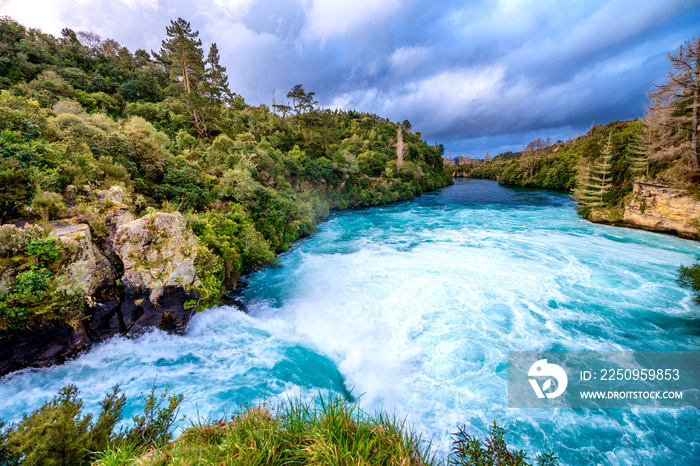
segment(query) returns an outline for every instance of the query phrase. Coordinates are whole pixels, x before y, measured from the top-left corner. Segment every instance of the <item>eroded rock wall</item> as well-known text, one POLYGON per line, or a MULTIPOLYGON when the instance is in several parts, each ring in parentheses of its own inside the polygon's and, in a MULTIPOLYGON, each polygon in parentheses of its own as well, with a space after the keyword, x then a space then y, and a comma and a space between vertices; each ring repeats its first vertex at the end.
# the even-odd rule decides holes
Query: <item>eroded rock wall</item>
POLYGON ((171 214, 155 212, 134 221, 121 225, 117 230, 114 240, 114 250, 124 264, 124 274, 121 280, 124 292, 124 300, 121 307, 126 329, 132 331, 154 326, 179 332, 184 331, 193 309, 193 304, 199 299, 199 293, 194 289, 196 276, 194 265, 197 248, 197 241, 192 231, 186 228, 187 222, 179 213, 171 214))
MULTIPOLYGON (((109 230, 108 245, 101 251, 94 243, 88 224, 65 221, 55 223, 51 234, 60 240, 72 253, 70 259, 56 272, 61 285, 79 290, 85 296, 86 304, 83 317, 70 322, 52 323, 40 329, 32 329, 0 339, 0 375, 28 366, 40 367, 58 363, 90 347, 92 343, 119 334, 136 333, 155 327, 178 333, 183 333, 199 301, 198 283, 194 265, 197 249, 197 241, 182 215, 156 212, 135 220, 121 200, 118 191, 110 190, 112 204, 106 215, 106 225, 109 230), (114 260, 122 262, 116 268, 114 260), (116 270, 124 268, 121 276, 116 270)), ((11 279, 9 272, 2 276, 11 279)))
POLYGON ((630 200, 625 205, 623 215, 623 221, 625 225, 654 231, 673 232, 683 237, 696 239, 700 238, 700 203, 686 191, 658 184, 639 182, 635 182, 630 200))

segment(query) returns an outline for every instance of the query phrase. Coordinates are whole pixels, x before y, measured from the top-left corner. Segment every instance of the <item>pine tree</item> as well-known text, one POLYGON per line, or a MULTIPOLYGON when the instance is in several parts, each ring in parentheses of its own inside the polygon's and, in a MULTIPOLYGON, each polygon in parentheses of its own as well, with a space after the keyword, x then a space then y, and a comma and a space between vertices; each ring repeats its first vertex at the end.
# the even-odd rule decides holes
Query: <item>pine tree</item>
POLYGON ((234 94, 229 90, 228 78, 226 74, 226 68, 220 65, 220 55, 216 43, 213 43, 210 49, 205 66, 204 94, 208 101, 213 105, 219 105, 223 103, 229 103, 232 99, 234 94))
POLYGON ((605 205, 603 199, 610 189, 611 181, 610 176, 612 172, 612 165, 613 149, 611 136, 610 134, 601 152, 600 158, 597 161, 592 170, 590 180, 590 187, 595 196, 591 206, 601 207, 605 205))
MULTIPOLYGON (((299 132, 301 132, 302 115, 306 114, 314 110, 315 105, 319 103, 314 98, 315 92, 306 92, 301 84, 297 84, 287 93, 287 98, 291 99, 291 108, 295 111, 298 123, 299 132)), ((282 109, 279 105, 278 109, 282 109)))
POLYGON ((579 168, 579 175, 574 192, 575 198, 580 202, 583 207, 603 207, 607 204, 603 201, 605 196, 609 191, 611 186, 611 181, 613 150, 611 135, 609 136, 598 159, 592 166, 588 163, 586 167, 579 168))
POLYGON ((700 104, 700 38, 695 38, 682 43, 677 54, 668 54, 673 69, 667 77, 666 83, 657 86, 657 90, 648 94, 651 101, 649 108, 651 115, 647 120, 654 129, 654 133, 658 141, 657 145, 663 150, 682 151, 689 150, 692 168, 696 171, 700 168, 698 161, 698 111, 700 104), (690 140, 687 139, 690 132, 690 140))
POLYGON ((576 186, 573 193, 574 198, 579 202, 580 206, 585 207, 594 199, 595 195, 594 191, 591 190, 591 170, 590 163, 586 163, 584 164, 582 160, 576 170, 577 174, 576 179, 576 186))
POLYGON ((221 112, 221 105, 231 103, 234 95, 229 89, 228 78, 226 74, 226 68, 221 65, 219 52, 216 43, 213 43, 210 48, 205 65, 203 87, 203 97, 206 102, 207 135, 211 134, 213 127, 221 112))
POLYGON ((291 89, 287 95, 287 98, 291 99, 291 105, 297 115, 311 111, 318 102, 314 98, 315 92, 306 92, 301 84, 297 84, 291 89))
POLYGON ((202 49, 198 31, 192 32, 190 23, 179 17, 176 21, 171 21, 171 25, 166 28, 167 40, 162 41, 162 47, 160 53, 151 52, 165 67, 172 79, 181 83, 184 89, 184 97, 188 112, 192 118, 191 122, 200 137, 206 137, 208 126, 204 120, 203 109, 203 92, 202 87, 205 77, 205 68, 202 49))
POLYGON ((646 134, 641 134, 635 135, 635 139, 628 145, 629 160, 629 171, 635 176, 643 176, 648 178, 651 144, 650 145, 651 134, 651 130, 647 129, 646 134))

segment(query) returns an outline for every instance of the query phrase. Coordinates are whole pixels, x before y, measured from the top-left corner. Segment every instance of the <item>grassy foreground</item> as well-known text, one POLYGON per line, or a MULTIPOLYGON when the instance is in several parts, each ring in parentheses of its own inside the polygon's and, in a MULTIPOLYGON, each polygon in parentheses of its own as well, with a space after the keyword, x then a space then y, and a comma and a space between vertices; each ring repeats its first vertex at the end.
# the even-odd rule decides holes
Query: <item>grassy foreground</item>
MULTIPOLYGON (((449 458, 437 458, 426 441, 400 418, 382 412, 370 414, 362 410, 357 402, 335 395, 318 395, 309 401, 289 400, 274 409, 264 405, 243 408, 233 416, 214 422, 194 422, 176 438, 172 435, 176 425, 185 418, 178 417, 183 395, 172 394, 169 386, 158 392, 155 382, 150 392, 143 394, 144 408, 142 413, 133 417, 131 425, 118 428, 126 400, 118 385, 106 394, 96 417, 82 412, 83 403, 75 386, 66 386, 52 399, 33 412, 23 415, 21 421, 6 425, 0 419, 0 466, 30 466, 199 465, 434 465, 529 466, 528 457, 523 451, 509 449, 504 439, 506 431, 494 423, 489 429, 489 436, 482 441, 468 433, 466 426, 459 427, 453 437, 449 458)), ((549 452, 534 457, 537 466, 558 466, 556 454, 549 452)))
POLYGON ((320 397, 310 403, 291 401, 278 408, 274 414, 266 407, 251 407, 234 416, 230 422, 219 421, 211 424, 193 425, 185 430, 177 440, 161 447, 144 449, 116 446, 110 448, 95 464, 103 466, 130 464, 146 465, 215 464, 238 465, 303 464, 352 464, 415 465, 436 464, 428 446, 399 419, 381 414, 368 416, 355 403, 347 404, 343 399, 332 397, 320 397))

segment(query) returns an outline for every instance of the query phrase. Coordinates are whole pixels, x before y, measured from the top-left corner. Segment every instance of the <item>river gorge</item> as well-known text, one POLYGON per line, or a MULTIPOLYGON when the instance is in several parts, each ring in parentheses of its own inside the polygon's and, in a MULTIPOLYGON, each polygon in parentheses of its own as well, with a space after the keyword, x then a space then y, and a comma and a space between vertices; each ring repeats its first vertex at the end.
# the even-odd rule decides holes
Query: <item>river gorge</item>
POLYGON ((308 398, 328 391, 357 398, 365 410, 384 410, 406 418, 442 456, 449 451, 450 434, 464 423, 472 433, 483 437, 494 420, 507 430, 507 443, 532 453, 550 449, 559 454, 562 464, 694 464, 700 454, 700 415, 697 409, 620 409, 607 411, 579 409, 507 409, 508 350, 610 350, 700 351, 700 319, 691 292, 676 285, 677 266, 692 264, 700 252, 700 243, 661 234, 591 223, 576 216, 573 200, 565 194, 500 186, 493 181, 458 179, 453 186, 394 205, 331 214, 314 235, 301 240, 280 257, 279 264, 246 277, 247 286, 239 296, 248 313, 233 306, 217 307, 195 315, 183 337, 155 330, 136 338, 114 337, 64 365, 14 372, 0 379, 0 411, 5 420, 16 420, 48 399, 64 384, 76 383, 88 408, 95 410, 106 390, 119 383, 129 398, 127 418, 140 409, 140 395, 156 381, 185 396, 182 411, 191 419, 215 420, 245 404, 278 403, 290 397, 308 398))

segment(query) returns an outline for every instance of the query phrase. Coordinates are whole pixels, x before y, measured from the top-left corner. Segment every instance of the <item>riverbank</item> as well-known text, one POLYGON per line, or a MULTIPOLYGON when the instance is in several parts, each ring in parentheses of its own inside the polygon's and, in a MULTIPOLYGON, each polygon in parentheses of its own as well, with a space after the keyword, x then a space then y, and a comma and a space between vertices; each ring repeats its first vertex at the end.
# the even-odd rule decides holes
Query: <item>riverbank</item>
MULTIPOLYGON (((47 273, 54 275, 49 286, 58 291, 73 286, 62 302, 51 309, 56 315, 46 320, 46 312, 35 322, 17 321, 15 328, 0 329, 0 375, 27 367, 43 367, 62 362, 90 348, 92 344, 118 335, 138 335, 154 327, 182 335, 194 313, 220 302, 225 295, 220 283, 212 290, 210 263, 213 254, 206 247, 211 230, 201 231, 203 222, 196 216, 154 211, 136 220, 130 211, 122 188, 117 186, 97 194, 104 224, 89 223, 78 216, 48 223, 44 226, 26 224, 21 227, 2 225, 3 245, 16 244, 14 255, 5 262, 0 274, 8 289, 20 277, 22 268, 37 262, 37 258, 28 253, 23 255, 23 247, 29 248, 42 238, 52 241, 56 257, 47 273), (94 239, 92 233, 96 228, 102 232, 102 238, 94 239), (72 303, 74 309, 65 309, 72 303)), ((36 297, 34 306, 41 307, 49 299, 48 294, 40 292, 36 297)), ((258 267, 263 267, 275 261, 276 253, 260 259, 258 267)), ((226 212, 220 217, 213 212, 206 220, 217 222, 226 219, 226 212)), ((294 242, 302 233, 300 229, 297 236, 289 239, 294 242)), ((395 201, 389 198, 384 203, 395 201)))
POLYGON ((587 219, 594 222, 641 229, 650 231, 674 234, 683 238, 696 240, 700 239, 700 202, 686 190, 676 188, 656 182, 635 181, 632 193, 623 200, 622 208, 596 209, 591 209, 587 219))
MULTIPOLYGON (((45 365, 64 360, 94 343, 118 334, 133 334, 155 327, 181 334, 193 312, 219 303, 242 276, 269 265, 297 239, 316 231, 316 226, 330 211, 387 204, 447 185, 452 181, 443 166, 443 146, 427 144, 406 119, 400 124, 374 114, 318 108, 314 93, 297 84, 288 94, 305 103, 291 110, 251 105, 229 89, 224 69, 219 67, 216 92, 202 82, 191 83, 195 93, 209 88, 209 97, 189 95, 172 63, 140 50, 133 54, 123 47, 105 52, 84 46, 68 28, 63 39, 29 29, 6 17, 0 19, 4 55, 28 74, 14 73, 3 78, 0 105, 3 152, 0 168, 0 316, 0 374, 29 365, 45 365), (27 63, 26 46, 38 52, 27 63)), ((178 18, 178 28, 163 30, 166 50, 172 37, 191 29, 187 22, 178 18)), ((195 58, 199 45, 187 41, 195 58)))
MULTIPOLYGON (((582 212, 579 205, 578 209, 583 218, 592 222, 620 227, 640 229, 660 233, 666 233, 693 240, 700 240, 700 201, 687 190, 672 187, 662 182, 635 180, 632 186, 632 192, 621 201, 621 206, 611 207, 595 207, 586 209, 582 212)), ((498 182, 498 178, 490 181, 498 182)))
POLYGON ((700 347, 693 292, 676 284, 678 265, 692 265, 700 252, 700 243, 644 231, 593 224, 576 215, 571 197, 550 191, 504 187, 493 181, 457 179, 454 185, 407 201, 380 207, 332 213, 313 233, 280 256, 278 264, 246 276, 247 287, 237 296, 249 309, 247 314, 226 305, 195 314, 184 336, 153 330, 137 338, 114 337, 62 365, 16 372, 0 379, 0 410, 8 421, 16 421, 48 400, 65 384, 75 383, 81 392, 86 413, 97 413, 105 392, 118 383, 129 400, 123 415, 128 419, 142 412, 141 393, 148 392, 156 376, 161 387, 171 385, 173 392, 185 395, 180 414, 206 422, 235 414, 241 406, 276 405, 290 398, 309 400, 319 393, 331 392, 343 398, 350 389, 366 412, 394 412, 430 440, 437 455, 449 454, 452 433, 465 423, 472 434, 484 439, 493 420, 513 435, 505 437, 511 447, 533 453, 554 450, 565 464, 635 464, 635 452, 644 464, 655 465, 662 461, 691 466, 700 453, 693 447, 698 419, 689 413, 679 417, 674 410, 597 411, 559 410, 556 417, 548 410, 515 410, 506 408, 508 350, 697 351, 700 347))

